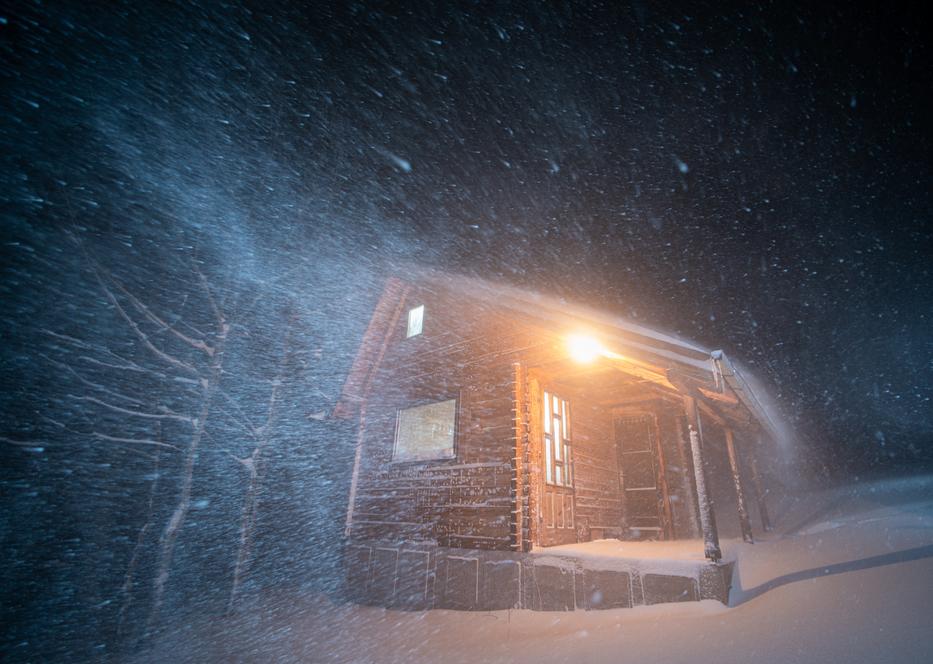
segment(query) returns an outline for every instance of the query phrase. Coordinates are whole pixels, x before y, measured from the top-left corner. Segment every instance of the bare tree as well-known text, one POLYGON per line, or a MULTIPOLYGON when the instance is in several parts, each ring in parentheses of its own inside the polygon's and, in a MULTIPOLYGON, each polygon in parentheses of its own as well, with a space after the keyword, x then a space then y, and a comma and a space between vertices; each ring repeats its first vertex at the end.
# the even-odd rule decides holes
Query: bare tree
MULTIPOLYGON (((72 395, 73 400, 85 402, 115 414, 160 423, 175 422, 187 429, 186 443, 174 447, 182 452, 181 471, 175 504, 160 534, 151 607, 148 622, 149 627, 158 619, 171 569, 176 542, 191 506, 191 494, 197 457, 222 371, 224 354, 230 327, 205 277, 195 263, 190 268, 212 319, 214 328, 209 336, 189 326, 182 332, 179 315, 171 315, 172 323, 132 292, 90 256, 76 236, 72 236, 85 258, 104 297, 159 369, 153 369, 126 359, 107 349, 103 349, 104 359, 89 358, 109 371, 135 371, 152 374, 159 379, 188 386, 193 391, 191 409, 196 414, 180 413, 163 404, 150 411, 138 408, 138 400, 75 374, 83 383, 93 385, 92 394, 72 395), (154 334, 164 335, 187 352, 183 354, 157 345, 154 334)), ((120 443, 166 446, 166 443, 93 431, 91 435, 98 440, 120 443)), ((138 556, 134 554, 123 586, 129 593, 138 556)), ((149 526, 144 525, 139 537, 144 538, 149 526)), ((78 345, 89 346, 84 342, 74 340, 78 345)))
MULTIPOLYGON (((219 301, 218 292, 194 262, 189 265, 191 278, 176 278, 170 292, 175 302, 167 305, 165 298, 143 298, 139 284, 135 288, 94 259, 76 232, 68 234, 82 255, 95 288, 121 325, 117 328, 99 328, 96 338, 80 339, 72 335, 46 330, 61 352, 61 358, 46 357, 73 380, 69 399, 82 405, 70 412, 81 424, 53 422, 70 432, 74 441, 88 441, 129 449, 150 459, 154 470, 145 500, 145 519, 138 529, 120 591, 122 600, 117 617, 117 635, 124 634, 148 543, 157 531, 146 631, 158 623, 173 569, 176 545, 192 506, 192 495, 200 448, 216 426, 227 440, 246 437, 248 454, 227 452, 247 473, 240 514, 236 556, 227 608, 234 609, 248 575, 268 451, 274 438, 289 366, 296 316, 288 315, 279 360, 271 380, 261 426, 255 426, 260 400, 251 386, 250 399, 235 398, 221 387, 231 330, 236 329, 238 338, 250 339, 249 329, 233 324, 219 301), (168 488, 169 468, 179 468, 171 477, 175 496, 167 506, 163 527, 158 528, 160 495, 168 488), (178 458, 165 457, 166 450, 178 458)), ((262 290, 241 309, 234 308, 233 318, 244 321, 257 314, 253 309, 270 304, 271 283, 289 275, 291 270, 261 283, 262 290)), ((251 289, 244 282, 235 290, 243 296, 251 289)), ((23 445, 29 442, 3 441, 23 445)))
MULTIPOLYGON (((121 590, 124 597, 118 616, 117 629, 118 637, 122 634, 125 620, 133 601, 133 591, 136 569, 143 551, 147 536, 154 522, 155 499, 159 484, 161 460, 160 448, 156 448, 153 471, 153 476, 151 481, 147 504, 146 522, 139 529, 131 558, 126 572, 121 590)), ((162 428, 160 423, 158 428, 160 441, 162 438, 162 428)))
POLYGON ((193 479, 198 450, 203 437, 213 398, 220 380, 224 351, 230 328, 229 324, 217 305, 207 281, 199 269, 195 268, 198 280, 213 313, 216 327, 212 345, 208 345, 203 339, 192 338, 174 329, 152 313, 150 309, 124 291, 138 311, 155 323, 170 331, 185 343, 208 357, 207 371, 201 372, 180 360, 156 348, 145 334, 121 306, 113 294, 101 279, 101 285, 110 300, 146 347, 167 363, 185 372, 195 376, 200 386, 200 403, 197 415, 191 421, 191 432, 184 453, 183 465, 176 505, 161 534, 151 613, 148 622, 151 626, 158 617, 164 595, 165 585, 169 577, 176 541, 190 509, 193 479))
POLYGON ((249 456, 236 459, 249 473, 241 514, 238 549, 228 606, 228 612, 234 608, 241 585, 247 574, 255 523, 260 501, 259 497, 263 478, 264 464, 263 453, 269 445, 273 436, 279 410, 280 393, 286 380, 292 339, 292 332, 295 322, 294 316, 290 316, 285 332, 282 353, 277 371, 272 381, 265 421, 261 427, 249 431, 255 444, 249 456))

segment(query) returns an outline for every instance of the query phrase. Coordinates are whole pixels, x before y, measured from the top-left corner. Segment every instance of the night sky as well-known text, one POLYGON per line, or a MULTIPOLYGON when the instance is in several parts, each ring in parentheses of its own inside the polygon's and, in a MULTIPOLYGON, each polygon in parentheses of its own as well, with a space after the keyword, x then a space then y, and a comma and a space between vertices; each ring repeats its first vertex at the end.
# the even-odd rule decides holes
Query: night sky
MULTIPOLYGON (((102 570, 78 591, 67 590, 68 555, 50 554, 5 570, 4 591, 27 579, 106 602, 120 585, 147 500, 152 460, 133 445, 101 446, 100 421, 112 437, 155 440, 151 422, 126 422, 88 382, 123 396, 130 408, 179 407, 187 398, 169 372, 132 378, 108 364, 152 361, 101 289, 101 275, 193 333, 210 325, 209 307, 192 269, 197 265, 234 321, 224 389, 234 404, 229 419, 262 418, 274 367, 286 355, 296 368, 292 408, 281 417, 294 443, 277 447, 273 458, 309 464, 315 479, 278 476, 282 502, 297 485, 321 502, 343 503, 353 449, 323 452, 334 437, 318 417, 332 406, 385 277, 413 265, 446 269, 549 292, 675 332, 734 355, 771 387, 802 443, 836 475, 910 471, 933 461, 933 300, 930 265, 933 254, 933 103, 930 37, 920 16, 884 3, 874 10, 775 3, 730 8, 720 2, 661 9, 654 3, 543 3, 535 9, 499 3, 348 4, 331 8, 271 3, 22 3, 0 11, 2 186, 2 364, 4 540, 14 559, 77 537, 81 569, 102 570), (84 520, 85 530, 69 534, 63 522, 84 520), (96 528, 88 510, 113 527, 96 528), (295 320, 292 342, 281 333, 295 320)), ((236 475, 238 451, 224 434, 227 420, 203 443, 198 476, 206 486, 236 475)), ((338 507, 305 516, 304 524, 340 520, 338 507)))

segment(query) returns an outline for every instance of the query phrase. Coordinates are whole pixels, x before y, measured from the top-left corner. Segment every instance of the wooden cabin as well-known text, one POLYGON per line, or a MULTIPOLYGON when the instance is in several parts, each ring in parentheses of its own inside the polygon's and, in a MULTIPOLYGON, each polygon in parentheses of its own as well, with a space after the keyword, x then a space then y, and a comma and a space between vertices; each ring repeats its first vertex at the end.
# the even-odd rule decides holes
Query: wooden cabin
MULTIPOLYGON (((468 608, 531 607, 521 586, 529 555, 546 547, 608 539, 635 540, 702 539, 707 563, 715 568, 721 556, 714 506, 708 488, 708 467, 729 468, 742 537, 751 542, 750 499, 756 504, 760 526, 769 527, 754 449, 774 436, 769 416, 726 355, 630 322, 547 297, 475 279, 432 273, 407 280, 389 279, 377 304, 334 413, 356 422, 356 452, 346 520, 348 578, 359 599, 387 605, 468 608), (706 438, 721 440, 722 463, 709 464, 706 438)), ((629 578, 628 605, 638 603, 629 578)))

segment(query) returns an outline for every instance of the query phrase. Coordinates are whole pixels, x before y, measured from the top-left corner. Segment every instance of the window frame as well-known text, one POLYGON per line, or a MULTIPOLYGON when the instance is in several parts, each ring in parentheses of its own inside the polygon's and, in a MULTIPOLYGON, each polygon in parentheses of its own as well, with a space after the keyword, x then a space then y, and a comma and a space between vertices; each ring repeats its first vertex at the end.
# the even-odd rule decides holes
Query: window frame
POLYGON ((440 398, 435 398, 419 400, 403 407, 396 408, 395 424, 394 428, 393 441, 390 463, 395 464, 420 464, 457 461, 459 453, 460 429, 460 407, 461 403, 460 392, 440 398), (398 458, 400 425, 402 412, 427 406, 440 404, 453 401, 454 417, 451 450, 449 455, 426 458, 398 458))
POLYGON ((406 320, 406 328, 405 339, 411 339, 423 335, 424 325, 425 306, 423 303, 408 309, 406 320), (412 314, 420 309, 420 316, 418 320, 418 328, 416 332, 412 332, 412 314))
POLYGON ((569 488, 574 488, 575 476, 573 465, 573 439, 571 427, 573 420, 571 413, 572 407, 570 401, 544 388, 542 392, 542 418, 541 422, 542 430, 543 453, 545 458, 544 471, 545 483, 550 486, 569 488), (559 423, 561 431, 559 441, 560 451, 555 444, 554 435, 555 423, 559 423), (559 413, 554 413, 553 400, 558 399, 558 407, 559 413), (562 471, 560 481, 557 481, 558 470, 562 471))

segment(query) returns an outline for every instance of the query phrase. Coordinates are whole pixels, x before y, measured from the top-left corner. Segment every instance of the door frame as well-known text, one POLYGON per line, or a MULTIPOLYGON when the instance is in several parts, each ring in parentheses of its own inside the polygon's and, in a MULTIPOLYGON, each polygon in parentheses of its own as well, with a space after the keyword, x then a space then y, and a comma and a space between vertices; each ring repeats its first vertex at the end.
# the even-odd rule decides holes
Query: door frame
POLYGON ((655 479, 655 487, 658 497, 658 511, 659 535, 662 540, 670 540, 675 538, 673 515, 670 492, 667 479, 666 461, 658 421, 659 417, 657 411, 641 408, 636 409, 623 408, 612 411, 614 445, 615 445, 621 496, 623 503, 623 531, 627 533, 632 527, 627 524, 628 510, 624 478, 623 453, 619 432, 619 420, 645 418, 648 423, 649 449, 651 453, 655 479))
POLYGON ((555 392, 547 380, 538 375, 530 379, 531 397, 531 445, 534 451, 532 456, 534 469, 532 494, 535 498, 535 507, 532 512, 534 525, 532 540, 534 545, 544 547, 577 542, 576 485, 574 466, 574 435, 573 430, 575 419, 570 412, 573 408, 573 398, 559 389, 555 392), (544 396, 545 392, 552 396, 556 396, 567 404, 569 427, 569 442, 570 455, 566 462, 571 468, 572 485, 568 486, 547 483, 546 472, 544 418, 544 396), (554 496, 562 496, 561 512, 566 525, 566 515, 569 510, 571 522, 569 526, 558 527, 554 525, 549 526, 546 521, 546 504, 551 503, 551 514, 554 515, 554 496), (550 535, 549 531, 555 531, 563 537, 556 538, 550 535))

